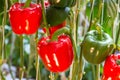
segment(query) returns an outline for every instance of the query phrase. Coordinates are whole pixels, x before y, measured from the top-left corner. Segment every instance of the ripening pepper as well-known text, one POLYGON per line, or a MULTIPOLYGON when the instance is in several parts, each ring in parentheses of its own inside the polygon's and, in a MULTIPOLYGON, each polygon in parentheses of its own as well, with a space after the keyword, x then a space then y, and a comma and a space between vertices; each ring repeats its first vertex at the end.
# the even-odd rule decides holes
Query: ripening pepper
POLYGON ((56 41, 51 41, 50 37, 43 37, 39 40, 37 48, 39 55, 46 68, 50 71, 55 72, 62 72, 68 69, 70 66, 73 60, 74 55, 73 52, 72 43, 69 36, 63 34, 59 36, 58 35, 58 40, 56 41))
POLYGON ((113 45, 114 43, 112 39, 108 34, 103 32, 102 35, 102 39, 100 39, 100 35, 97 30, 92 30, 88 32, 85 37, 82 44, 82 52, 85 59, 90 63, 95 64, 99 64, 104 61, 109 54, 110 54, 113 49, 113 45))
POLYGON ((116 53, 118 54, 112 54, 107 57, 105 61, 103 71, 102 80, 120 80, 120 53, 116 53))
POLYGON ((24 3, 17 3, 13 4, 10 8, 9 13, 9 18, 12 29, 14 33, 19 34, 34 34, 38 29, 40 25, 42 18, 42 12, 41 5, 39 4, 35 4, 31 3, 29 7, 24 8, 24 3))

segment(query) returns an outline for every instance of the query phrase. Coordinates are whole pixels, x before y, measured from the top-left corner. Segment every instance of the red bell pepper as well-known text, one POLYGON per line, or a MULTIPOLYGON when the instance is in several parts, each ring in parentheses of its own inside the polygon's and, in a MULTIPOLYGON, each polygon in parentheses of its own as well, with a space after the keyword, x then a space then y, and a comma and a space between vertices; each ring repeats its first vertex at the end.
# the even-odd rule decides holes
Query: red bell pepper
POLYGON ((68 69, 70 66, 73 60, 74 55, 73 54, 73 50, 71 41, 69 37, 70 36, 65 35, 61 35, 59 36, 57 41, 50 41, 50 38, 48 37, 42 37, 38 43, 37 49, 40 57, 41 57, 42 60, 45 66, 49 71, 56 72, 62 72, 68 69))
POLYGON ((102 79, 103 80, 120 80, 120 54, 111 54, 113 55, 109 55, 106 60, 104 66, 103 74, 102 79))
POLYGON ((42 12, 41 5, 39 4, 35 4, 31 3, 29 7, 25 8, 24 7, 24 3, 16 3, 10 7, 9 14, 10 22, 13 32, 17 34, 34 34, 38 29, 39 28, 42 17, 42 12))

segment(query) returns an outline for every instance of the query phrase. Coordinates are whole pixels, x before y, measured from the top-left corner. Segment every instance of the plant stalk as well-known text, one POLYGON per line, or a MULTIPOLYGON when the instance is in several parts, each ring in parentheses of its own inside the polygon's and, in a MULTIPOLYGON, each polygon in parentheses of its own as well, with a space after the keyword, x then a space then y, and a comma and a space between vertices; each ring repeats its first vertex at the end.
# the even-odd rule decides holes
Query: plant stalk
POLYGON ((49 80, 55 80, 55 78, 53 72, 50 72, 49 78, 51 79, 49 80))
POLYGON ((99 80, 100 78, 100 64, 97 64, 96 67, 96 76, 95 80, 99 80))
POLYGON ((91 0, 92 4, 91 2, 91 7, 90 18, 89 22, 90 24, 88 29, 87 32, 90 31, 90 30, 92 26, 93 14, 94 6, 95 0, 91 0))
POLYGON ((45 16, 46 13, 44 4, 44 0, 41 0, 42 8, 43 21, 45 26, 46 32, 46 36, 49 36, 50 35, 49 31, 49 27, 46 19, 46 14, 45 16))
POLYGON ((92 65, 91 64, 92 68, 93 80, 95 80, 96 76, 95 75, 95 65, 92 65))
POLYGON ((40 67, 39 60, 39 56, 37 52, 37 48, 38 38, 38 33, 37 31, 35 38, 36 42, 35 40, 36 44, 36 80, 41 80, 40 70, 39 65, 40 67))
POLYGON ((21 61, 20 66, 20 80, 22 80, 24 72, 24 57, 23 44, 23 36, 22 35, 18 36, 20 37, 20 57, 21 61))
POLYGON ((79 72, 78 75, 79 73, 78 78, 80 80, 82 80, 83 75, 84 71, 84 61, 82 51, 82 45, 80 48, 80 52, 79 63, 79 67, 80 65, 79 70, 79 72))

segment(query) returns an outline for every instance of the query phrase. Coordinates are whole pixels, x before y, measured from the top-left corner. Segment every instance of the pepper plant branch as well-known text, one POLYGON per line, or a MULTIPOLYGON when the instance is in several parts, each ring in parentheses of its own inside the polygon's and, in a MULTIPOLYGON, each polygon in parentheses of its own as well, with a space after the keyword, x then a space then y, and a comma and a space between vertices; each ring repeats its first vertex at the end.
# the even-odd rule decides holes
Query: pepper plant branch
POLYGON ((4 57, 5 53, 5 28, 7 16, 8 1, 6 0, 5 0, 4 7, 4 11, 2 23, 2 29, 1 27, 2 31, 2 43, 1 41, 2 45, 2 49, 0 54, 2 59, 4 59, 5 55, 4 57))
POLYGON ((36 55, 36 80, 41 80, 39 74, 40 74, 39 63, 39 57, 37 53, 36 55))
POLYGON ((95 80, 96 76, 95 75, 95 67, 96 66, 92 65, 91 64, 92 68, 93 80, 95 80))
POLYGON ((36 54, 35 58, 36 56, 36 64, 35 62, 36 70, 36 80, 41 80, 40 70, 39 65, 40 65, 39 62, 39 58, 37 50, 38 37, 38 30, 35 36, 36 49, 36 53, 35 51, 36 54))
POLYGON ((83 75, 84 71, 84 62, 82 50, 82 45, 80 48, 80 54, 79 63, 80 69, 78 75, 79 73, 78 78, 78 79, 82 80, 83 75))
MULTIPOLYGON (((84 66, 84 62, 82 52, 82 46, 80 46, 80 50, 79 61, 79 65, 80 67, 77 74, 78 74, 78 79, 82 80, 83 72, 84 72, 83 68, 84 66)), ((80 5, 82 1, 83 0, 78 0, 77 5, 78 12, 77 16, 76 20, 77 18, 76 23, 76 24, 77 29, 76 34, 78 38, 78 30, 80 19, 80 10, 81 6, 80 5)), ((77 39, 77 38, 76 37, 76 39, 77 39)), ((77 41, 77 43, 78 43, 78 42, 77 41)))
POLYGON ((74 54, 74 60, 71 66, 72 69, 70 69, 70 80, 74 80, 73 79, 75 80, 75 76, 77 76, 76 72, 77 73, 76 67, 78 66, 78 62, 77 49, 77 44, 76 46, 77 42, 77 39, 76 41, 77 38, 76 39, 77 36, 76 30, 77 32, 76 23, 76 15, 78 14, 75 14, 76 7, 74 7, 71 11, 71 15, 69 17, 70 30, 71 38, 73 46, 74 54))
POLYGON ((97 64, 96 67, 96 74, 95 72, 96 76, 95 80, 99 80, 100 76, 100 64, 97 64))
POLYGON ((92 26, 93 13, 95 0, 90 1, 92 2, 91 7, 90 18, 89 22, 90 24, 88 29, 87 32, 90 31, 90 30, 92 26))
MULTIPOLYGON (((116 36, 115 43, 117 46, 118 42, 118 41, 120 33, 120 21, 119 22, 118 28, 118 32, 116 29, 116 36)), ((120 20, 120 12, 119 13, 120 6, 119 2, 120 2, 119 0, 118 2, 118 21, 119 19, 120 20)))
POLYGON ((27 72, 27 80, 29 77, 30 69, 32 68, 32 64, 34 60, 33 57, 34 59, 35 54, 33 53, 36 53, 36 48, 35 39, 35 35, 33 34, 34 35, 30 35, 30 50, 29 59, 27 72))
POLYGON ((21 61, 20 66, 20 80, 22 80, 23 75, 24 71, 23 72, 24 64, 24 57, 23 53, 24 55, 23 46, 23 35, 18 36, 20 37, 20 57, 21 61))
POLYGON ((120 32, 120 23, 119 21, 118 31, 115 32, 117 32, 116 35, 115 44, 117 45, 119 40, 120 32))
POLYGON ((48 37, 50 33, 49 32, 49 27, 47 23, 46 17, 46 13, 44 4, 44 0, 41 0, 42 7, 42 11, 43 21, 45 25, 46 33, 46 34, 48 37))

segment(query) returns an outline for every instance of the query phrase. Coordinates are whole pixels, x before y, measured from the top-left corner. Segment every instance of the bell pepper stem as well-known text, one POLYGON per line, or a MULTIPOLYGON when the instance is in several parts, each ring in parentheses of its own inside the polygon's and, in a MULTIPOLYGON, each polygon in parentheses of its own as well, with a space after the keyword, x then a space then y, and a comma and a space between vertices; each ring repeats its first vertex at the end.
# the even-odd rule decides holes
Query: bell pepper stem
POLYGON ((64 33, 70 35, 70 31, 69 28, 65 27, 62 28, 54 32, 54 34, 52 36, 51 41, 54 41, 58 39, 58 36, 64 33))
POLYGON ((31 0, 27 0, 24 6, 24 8, 29 7, 31 2, 31 0))
POLYGON ((102 40, 103 35, 102 28, 98 23, 96 27, 98 34, 98 39, 101 40, 102 40))

